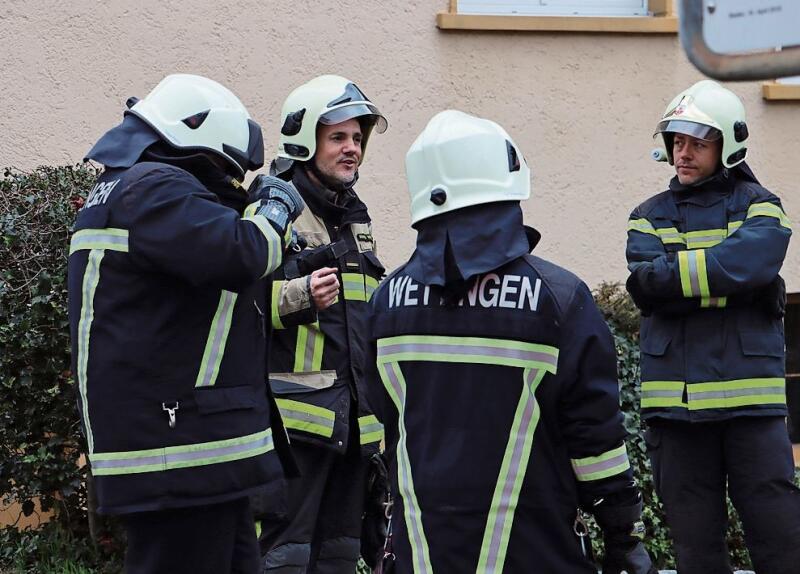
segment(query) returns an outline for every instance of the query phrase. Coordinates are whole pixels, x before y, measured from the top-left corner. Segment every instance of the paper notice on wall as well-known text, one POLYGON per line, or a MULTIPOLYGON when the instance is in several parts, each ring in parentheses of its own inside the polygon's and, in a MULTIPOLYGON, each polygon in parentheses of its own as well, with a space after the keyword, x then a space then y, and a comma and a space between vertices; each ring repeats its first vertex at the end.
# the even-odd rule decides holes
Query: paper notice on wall
POLYGON ((706 43, 711 50, 720 54, 729 54, 771 50, 800 45, 800 0, 703 0, 703 33, 706 43))

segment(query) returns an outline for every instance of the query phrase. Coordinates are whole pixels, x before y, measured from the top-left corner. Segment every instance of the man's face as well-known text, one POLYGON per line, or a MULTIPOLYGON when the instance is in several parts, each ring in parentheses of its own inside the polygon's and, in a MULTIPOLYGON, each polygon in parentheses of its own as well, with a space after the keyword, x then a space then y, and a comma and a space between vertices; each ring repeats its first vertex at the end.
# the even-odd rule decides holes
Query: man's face
POLYGON ((683 134, 675 133, 673 144, 673 160, 679 182, 684 185, 690 185, 702 181, 715 173, 719 164, 722 144, 722 140, 708 141, 683 134))
POLYGON ((362 153, 362 133, 360 123, 354 118, 338 124, 332 125, 320 124, 317 130, 317 143, 314 159, 317 169, 328 178, 339 183, 345 184, 352 181, 358 168, 362 153))

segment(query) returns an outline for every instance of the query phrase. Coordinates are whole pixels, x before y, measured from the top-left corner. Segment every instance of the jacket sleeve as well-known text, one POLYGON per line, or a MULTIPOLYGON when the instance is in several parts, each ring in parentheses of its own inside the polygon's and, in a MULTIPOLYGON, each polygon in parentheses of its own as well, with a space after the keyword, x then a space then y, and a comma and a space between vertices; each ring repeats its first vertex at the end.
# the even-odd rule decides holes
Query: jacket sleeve
MULTIPOLYGON (((755 202, 750 205, 745 219, 729 238, 712 247, 677 252, 674 256, 663 254, 646 261, 646 256, 631 265, 631 235, 636 232, 629 232, 629 264, 638 288, 645 297, 668 299, 682 297, 686 299, 699 298, 701 307, 725 306, 727 296, 755 290, 768 284, 777 277, 785 256, 792 228, 776 196, 769 196, 768 200, 755 202)), ((634 247, 633 252, 643 256, 649 252, 640 247, 634 247)), ((637 244, 643 244, 641 237, 635 237, 637 244)))
POLYGON ((166 167, 151 171, 125 190, 121 198, 127 218, 131 254, 142 265, 179 278, 195 285, 211 285, 231 291, 239 291, 258 279, 271 273, 280 265, 282 258, 282 239, 265 217, 259 215, 243 218, 234 210, 220 204, 217 199, 196 180, 180 170, 166 167))
POLYGON ((579 494, 582 506, 589 507, 600 498, 611 496, 627 490, 631 486, 633 478, 624 440, 627 435, 623 425, 623 416, 620 409, 615 345, 612 336, 587 287, 581 282, 563 318, 557 377, 563 386, 559 402, 559 421, 567 446, 579 488, 579 494))
MULTIPOLYGON (((283 329, 313 323, 317 320, 317 313, 310 294, 309 275, 289 280, 279 279, 274 280, 271 305, 272 325, 274 329, 283 329)), ((280 268, 276 274, 280 275, 280 268)))

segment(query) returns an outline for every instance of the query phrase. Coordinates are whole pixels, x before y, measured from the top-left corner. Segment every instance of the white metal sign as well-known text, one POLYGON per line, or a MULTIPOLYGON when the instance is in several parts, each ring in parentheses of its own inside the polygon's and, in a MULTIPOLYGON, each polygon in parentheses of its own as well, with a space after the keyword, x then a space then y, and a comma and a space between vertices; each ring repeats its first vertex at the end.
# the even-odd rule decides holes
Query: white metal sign
POLYGON ((709 49, 719 54, 739 54, 749 52, 771 50, 800 45, 800 0, 703 0, 703 35, 709 49))

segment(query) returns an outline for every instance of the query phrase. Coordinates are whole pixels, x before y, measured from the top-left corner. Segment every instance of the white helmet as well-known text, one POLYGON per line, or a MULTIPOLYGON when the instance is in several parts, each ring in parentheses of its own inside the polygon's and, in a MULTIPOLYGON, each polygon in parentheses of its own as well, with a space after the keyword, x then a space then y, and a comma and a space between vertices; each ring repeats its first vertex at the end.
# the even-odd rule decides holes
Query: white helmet
POLYGON ((519 149, 504 129, 494 122, 454 110, 446 110, 435 115, 411 146, 406 155, 406 172, 411 201, 412 225, 426 218, 469 206, 502 201, 520 201, 530 197, 530 170, 519 149))
POLYGON ((701 80, 674 98, 667 107, 653 137, 661 133, 664 140, 668 162, 673 165, 673 154, 672 145, 675 132, 710 141, 722 138, 721 160, 724 166, 730 168, 744 161, 747 152, 746 141, 749 135, 746 123, 744 106, 736 94, 712 80, 701 80))
POLYGON ((381 134, 387 129, 387 121, 378 109, 354 83, 344 77, 333 75, 323 75, 313 79, 292 91, 285 101, 281 113, 282 125, 277 157, 299 161, 307 161, 314 156, 316 149, 316 124, 335 125, 354 118, 366 118, 362 125, 362 162, 365 153, 368 140, 373 127, 381 134))
POLYGON ((167 142, 178 149, 211 152, 226 160, 233 172, 243 177, 246 171, 259 169, 264 163, 263 142, 260 125, 254 122, 239 99, 225 87, 214 81, 200 76, 184 74, 174 74, 166 77, 142 100, 134 100, 127 113, 133 114, 144 121, 167 142))

